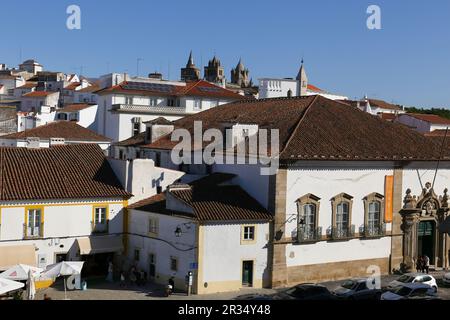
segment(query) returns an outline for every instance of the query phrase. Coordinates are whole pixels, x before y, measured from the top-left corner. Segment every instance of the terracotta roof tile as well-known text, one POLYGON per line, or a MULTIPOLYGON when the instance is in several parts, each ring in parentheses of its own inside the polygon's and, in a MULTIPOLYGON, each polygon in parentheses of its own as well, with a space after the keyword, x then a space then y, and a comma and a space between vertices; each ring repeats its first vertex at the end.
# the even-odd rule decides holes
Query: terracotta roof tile
POLYGON ((30 92, 23 95, 23 97, 44 97, 48 96, 52 94, 56 94, 58 92, 41 91, 32 91, 34 92, 30 92))
POLYGON ((72 104, 64 106, 64 108, 58 109, 57 112, 74 112, 86 109, 91 107, 95 105, 95 104, 78 103, 76 104, 72 104))
POLYGON ((79 125, 72 121, 56 121, 32 129, 19 132, 0 137, 3 139, 25 139, 29 137, 39 137, 40 139, 61 138, 70 141, 81 141, 104 142, 108 142, 112 140, 107 137, 100 135, 93 131, 89 129, 83 127, 79 125))
MULTIPOLYGON (((307 96, 305 97, 264 99, 249 101, 239 101, 217 107, 174 121, 175 128, 184 128, 192 132, 194 121, 202 121, 203 130, 211 128, 217 128, 223 131, 223 123, 247 123, 258 124, 260 128, 279 129, 280 151, 280 159, 286 161, 319 159, 320 160, 398 160, 413 159, 420 160, 437 159, 439 151, 428 138, 398 123, 385 121, 378 117, 371 115, 356 108, 349 108, 347 104, 342 103, 319 96, 307 96), (427 146, 427 153, 423 153, 418 146, 427 146)), ((172 142, 168 134, 153 143, 142 147, 154 149, 171 149, 179 142, 172 142)))
POLYGON ((272 215, 253 198, 240 187, 235 185, 218 185, 234 175, 224 175, 220 173, 216 173, 210 177, 206 177, 200 180, 192 182, 189 187, 182 189, 176 189, 168 191, 175 197, 182 201, 192 208, 194 213, 193 215, 187 212, 173 211, 166 208, 166 198, 165 194, 159 194, 136 203, 127 208, 164 214, 173 214, 189 216, 199 221, 268 221, 272 219, 272 215))
POLYGON ((80 144, 38 149, 0 147, 0 200, 4 201, 25 200, 66 199, 109 198, 113 197, 130 198, 131 194, 123 189, 99 146, 94 144, 80 144))

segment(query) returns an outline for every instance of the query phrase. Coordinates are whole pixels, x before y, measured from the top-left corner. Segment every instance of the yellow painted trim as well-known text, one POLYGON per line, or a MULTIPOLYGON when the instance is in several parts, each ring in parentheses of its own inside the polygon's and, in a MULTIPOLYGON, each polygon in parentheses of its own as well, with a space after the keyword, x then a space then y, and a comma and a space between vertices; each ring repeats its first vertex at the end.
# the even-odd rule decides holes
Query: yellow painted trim
POLYGON ((195 280, 193 287, 195 289, 195 293, 199 294, 200 293, 202 292, 204 282, 203 281, 203 266, 204 260, 203 256, 204 252, 204 233, 203 226, 199 224, 197 224, 197 240, 196 238, 197 246, 197 269, 195 273, 194 274, 194 282, 195 280))
POLYGON ((118 202, 112 201, 108 201, 106 202, 90 202, 70 203, 62 203, 58 204, 52 203, 49 204, 41 203, 38 205, 29 205, 25 204, 19 205, 10 205, 4 204, 3 203, 2 208, 20 208, 28 206, 42 206, 46 207, 67 206, 82 206, 101 205, 105 204, 110 205, 115 205, 120 204, 125 202, 128 203, 128 201, 116 201, 118 202))
POLYGON ((50 279, 51 280, 45 280, 37 281, 35 282, 35 286, 36 290, 38 289, 42 289, 50 287, 54 282, 54 281, 50 279))
POLYGON ((109 204, 96 204, 92 205, 92 230, 94 231, 96 226, 95 215, 95 210, 98 208, 105 208, 106 214, 105 218, 106 228, 106 232, 108 232, 109 226, 108 227, 109 221, 109 204))
POLYGON ((249 245, 254 244, 256 243, 257 235, 257 225, 251 224, 241 225, 241 235, 240 244, 243 245, 249 245), (254 237, 252 240, 248 240, 244 239, 244 228, 246 227, 253 227, 254 229, 254 237))
POLYGON ((41 212, 41 220, 40 233, 39 237, 43 237, 44 235, 44 206, 34 205, 32 206, 25 206, 24 209, 24 225, 25 223, 24 232, 25 230, 24 235, 25 238, 28 237, 28 211, 30 210, 34 210, 39 209, 41 212))

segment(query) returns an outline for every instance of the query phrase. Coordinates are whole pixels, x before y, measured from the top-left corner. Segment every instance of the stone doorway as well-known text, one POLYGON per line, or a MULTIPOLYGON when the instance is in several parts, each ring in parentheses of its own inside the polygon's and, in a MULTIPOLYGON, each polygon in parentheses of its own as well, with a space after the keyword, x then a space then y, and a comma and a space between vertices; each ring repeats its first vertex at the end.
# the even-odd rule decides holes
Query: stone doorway
POLYGON ((436 225, 435 221, 429 220, 419 221, 417 235, 418 238, 417 241, 418 248, 417 250, 418 256, 427 255, 430 259, 430 265, 435 265, 436 259, 435 248, 436 250, 436 225))

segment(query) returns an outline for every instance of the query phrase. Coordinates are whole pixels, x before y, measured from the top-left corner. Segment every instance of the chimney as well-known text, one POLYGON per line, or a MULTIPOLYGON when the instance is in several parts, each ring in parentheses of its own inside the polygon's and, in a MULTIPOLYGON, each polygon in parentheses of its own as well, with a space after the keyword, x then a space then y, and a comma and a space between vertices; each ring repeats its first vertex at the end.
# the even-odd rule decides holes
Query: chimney
POLYGON ((160 124, 149 122, 150 123, 146 123, 146 129, 145 142, 146 144, 155 142, 157 140, 161 137, 170 133, 174 130, 174 126, 173 125, 165 124, 160 124))

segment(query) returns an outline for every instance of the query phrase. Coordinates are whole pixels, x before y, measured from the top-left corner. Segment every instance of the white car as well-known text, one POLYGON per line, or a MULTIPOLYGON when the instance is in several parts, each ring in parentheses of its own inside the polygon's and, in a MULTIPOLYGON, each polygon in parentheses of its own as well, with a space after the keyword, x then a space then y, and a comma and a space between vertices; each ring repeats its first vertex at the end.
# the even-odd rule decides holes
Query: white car
POLYGON ((436 280, 434 277, 428 274, 418 273, 406 273, 397 279, 389 283, 387 289, 390 290, 394 289, 409 283, 420 283, 428 285, 433 288, 434 291, 437 292, 438 288, 436 280))
POLYGON ((427 298, 431 298, 436 297, 435 289, 426 284, 420 283, 407 283, 398 287, 386 292, 381 295, 381 300, 399 300, 410 299, 427 298))
POLYGON ((446 273, 446 275, 445 273, 442 280, 444 285, 446 286, 450 286, 450 273, 446 273))

